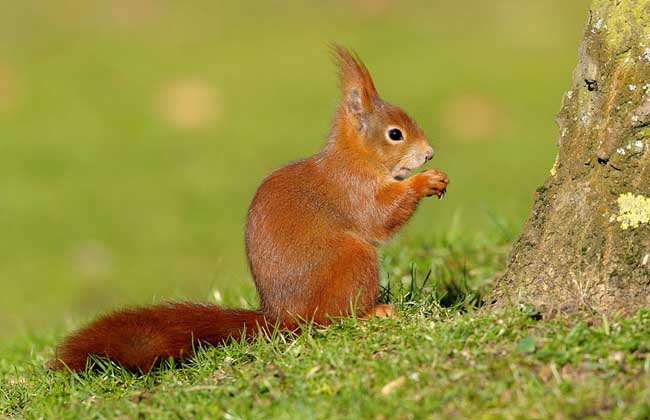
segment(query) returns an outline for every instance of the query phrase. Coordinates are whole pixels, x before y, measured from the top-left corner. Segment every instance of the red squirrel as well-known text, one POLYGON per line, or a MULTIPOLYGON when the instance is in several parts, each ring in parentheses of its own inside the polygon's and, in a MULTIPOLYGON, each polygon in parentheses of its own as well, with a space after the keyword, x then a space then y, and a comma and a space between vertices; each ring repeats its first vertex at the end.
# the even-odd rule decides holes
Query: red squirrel
POLYGON ((86 369, 91 355, 106 357, 129 370, 146 372, 165 359, 183 360, 191 357, 196 344, 216 345, 253 336, 271 328, 297 331, 300 319, 326 326, 335 316, 393 316, 396 310, 390 305, 377 305, 379 290, 379 276, 376 246, 389 238, 408 221, 423 197, 444 196, 448 182, 448 176, 436 169, 430 169, 408 178, 410 172, 432 159, 433 151, 420 127, 401 109, 380 98, 367 68, 356 55, 339 46, 333 46, 332 51, 339 70, 341 96, 326 144, 319 153, 276 170, 261 183, 249 208, 245 234, 248 263, 260 298, 260 310, 230 309, 208 304, 178 302, 118 311, 98 319, 66 338, 58 348, 52 367, 77 371, 86 369))

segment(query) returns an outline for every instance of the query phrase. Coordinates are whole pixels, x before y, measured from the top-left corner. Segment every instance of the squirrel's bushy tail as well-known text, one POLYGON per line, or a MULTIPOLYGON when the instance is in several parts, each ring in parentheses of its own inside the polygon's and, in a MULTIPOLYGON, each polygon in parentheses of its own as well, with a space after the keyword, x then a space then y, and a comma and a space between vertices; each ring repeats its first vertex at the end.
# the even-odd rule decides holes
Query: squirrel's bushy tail
POLYGON ((56 369, 69 369, 79 371, 86 369, 89 357, 93 355, 109 358, 128 370, 146 372, 163 360, 170 358, 181 360, 191 357, 194 347, 202 343, 217 345, 233 340, 239 340, 244 333, 249 338, 266 326, 267 322, 261 312, 251 310, 222 308, 216 305, 189 303, 170 303, 139 308, 122 310, 107 315, 98 319, 66 338, 58 348, 56 358, 50 366, 56 369))

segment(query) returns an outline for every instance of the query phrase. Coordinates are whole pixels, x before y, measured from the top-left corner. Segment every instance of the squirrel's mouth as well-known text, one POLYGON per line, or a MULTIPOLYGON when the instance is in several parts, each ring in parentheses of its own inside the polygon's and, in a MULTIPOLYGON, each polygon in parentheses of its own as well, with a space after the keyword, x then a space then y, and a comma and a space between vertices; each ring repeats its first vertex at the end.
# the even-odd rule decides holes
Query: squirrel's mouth
POLYGON ((411 172, 412 169, 407 167, 398 167, 400 168, 396 168, 393 172, 393 178, 396 180, 401 181, 408 177, 411 172))
POLYGON ((425 164, 428 160, 427 158, 421 155, 412 155, 407 157, 397 164, 392 171, 392 175, 394 179, 400 181, 406 179, 411 173, 415 169, 420 167, 425 164))

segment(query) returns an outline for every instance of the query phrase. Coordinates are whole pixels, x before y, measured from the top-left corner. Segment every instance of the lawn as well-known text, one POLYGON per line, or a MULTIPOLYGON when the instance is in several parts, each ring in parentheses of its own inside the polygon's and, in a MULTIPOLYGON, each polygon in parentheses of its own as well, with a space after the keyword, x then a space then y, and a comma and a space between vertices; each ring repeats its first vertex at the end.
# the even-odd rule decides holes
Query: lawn
POLYGON ((581 315, 541 314, 534 308, 510 307, 496 311, 487 307, 475 308, 477 288, 467 287, 450 300, 445 298, 445 279, 466 279, 470 285, 478 278, 493 274, 505 255, 498 243, 469 244, 442 238, 406 252, 404 247, 384 252, 384 268, 394 273, 390 293, 385 289, 385 297, 399 306, 399 319, 365 321, 348 318, 326 328, 310 327, 301 336, 272 335, 247 343, 234 343, 224 347, 199 349, 196 359, 182 366, 166 366, 145 376, 130 374, 102 360, 98 371, 76 374, 47 371, 44 367, 60 331, 20 337, 2 345, 0 368, 0 413, 10 417, 39 418, 335 418, 607 418, 646 419, 650 414, 650 311, 646 309, 628 318, 606 318, 596 314, 581 315), (405 273, 391 270, 392 264, 433 259, 433 274, 425 284, 426 274, 415 264, 405 273), (415 274, 414 287, 409 273, 415 274))
POLYGON ((44 2, 25 0, 3 9, 0 19, 0 416, 15 418, 555 418, 650 418, 650 312, 645 309, 628 318, 587 314, 539 313, 535 307, 491 308, 489 297, 530 207, 535 189, 543 182, 554 161, 557 130, 553 122, 562 93, 569 85, 589 1, 402 2, 361 0, 325 2, 174 2, 143 0, 44 2), (257 300, 243 252, 243 228, 247 207, 257 186, 274 168, 317 151, 324 141, 337 96, 335 74, 325 47, 331 40, 353 47, 369 65, 381 95, 405 108, 422 125, 437 153, 432 164, 449 174, 451 182, 445 200, 426 200, 404 232, 381 249, 382 299, 398 305, 399 319, 365 321, 350 319, 294 337, 280 335, 203 350, 188 365, 162 368, 146 376, 131 375, 105 362, 98 371, 79 374, 49 372, 44 366, 62 336, 109 308, 176 299, 204 300, 231 306, 256 307, 257 300))

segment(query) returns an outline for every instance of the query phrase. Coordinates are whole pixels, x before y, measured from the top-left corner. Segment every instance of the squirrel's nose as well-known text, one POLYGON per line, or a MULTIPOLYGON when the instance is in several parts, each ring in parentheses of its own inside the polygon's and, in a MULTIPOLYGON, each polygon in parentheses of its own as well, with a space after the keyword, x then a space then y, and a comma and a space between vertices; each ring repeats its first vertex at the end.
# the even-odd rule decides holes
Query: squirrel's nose
POLYGON ((428 146, 425 152, 425 161, 427 162, 433 158, 434 152, 433 148, 429 146, 428 146))

